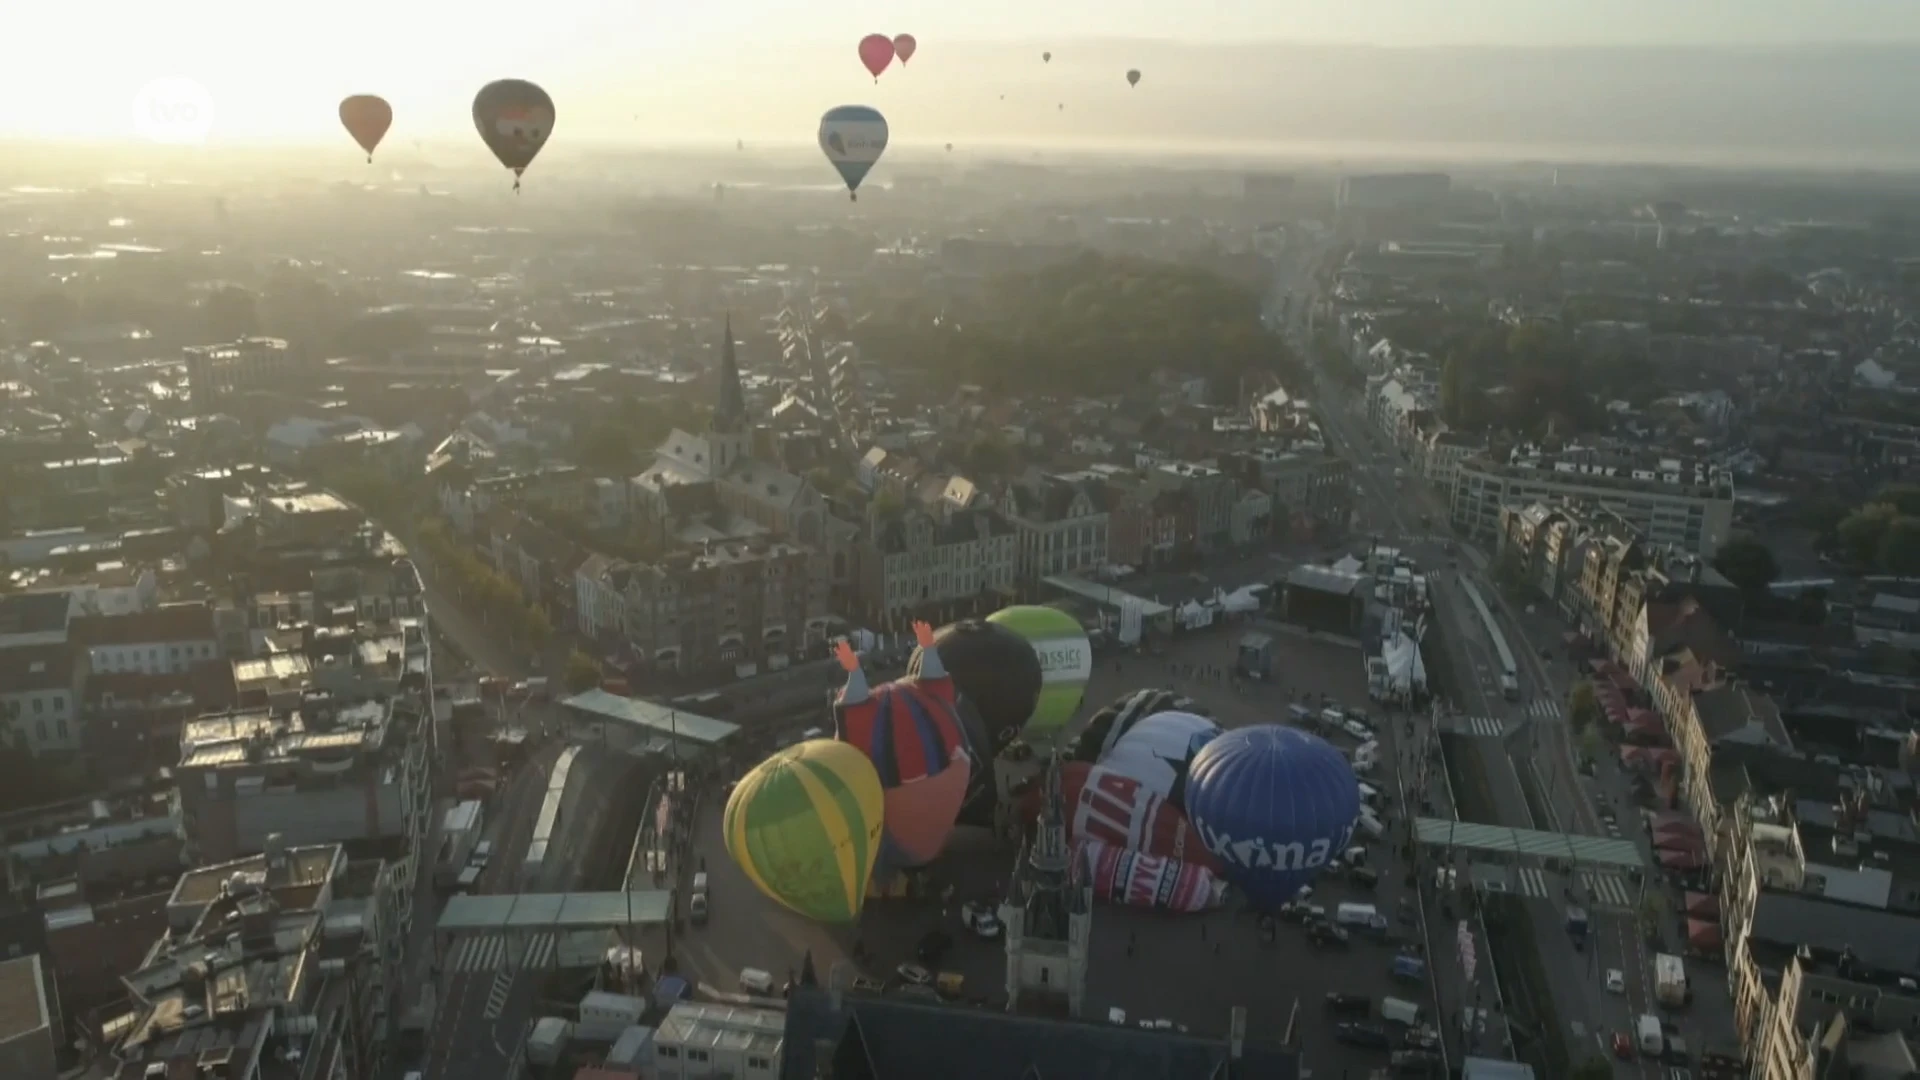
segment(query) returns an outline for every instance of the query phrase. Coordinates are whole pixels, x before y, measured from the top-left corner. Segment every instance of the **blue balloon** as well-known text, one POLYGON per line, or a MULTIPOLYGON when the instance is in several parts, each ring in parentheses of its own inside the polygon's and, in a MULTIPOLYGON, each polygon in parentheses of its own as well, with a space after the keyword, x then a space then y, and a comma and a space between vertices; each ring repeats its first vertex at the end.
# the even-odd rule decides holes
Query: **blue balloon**
POLYGON ((1245 893, 1257 907, 1272 908, 1290 900, 1349 846, 1360 810, 1357 778, 1345 756, 1323 739, 1299 729, 1278 725, 1260 725, 1226 732, 1201 748, 1190 764, 1186 803, 1189 818, 1203 844, 1220 860, 1227 880, 1245 893))
POLYGON ((819 144, 822 151, 844 180, 850 193, 856 198, 860 184, 883 153, 888 143, 889 131, 886 119, 876 110, 868 106, 849 105, 833 108, 823 115, 818 134, 819 144))

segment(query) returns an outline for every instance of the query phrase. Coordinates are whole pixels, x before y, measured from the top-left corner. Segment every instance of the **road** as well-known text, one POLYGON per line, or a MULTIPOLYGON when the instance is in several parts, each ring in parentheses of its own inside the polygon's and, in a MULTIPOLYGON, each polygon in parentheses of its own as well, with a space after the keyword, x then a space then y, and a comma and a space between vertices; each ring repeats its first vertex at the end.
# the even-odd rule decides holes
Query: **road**
MULTIPOLYGON (((1448 507, 1420 478, 1395 476, 1394 469, 1412 470, 1364 420, 1364 407, 1316 367, 1321 420, 1331 448, 1354 462, 1363 528, 1400 547, 1430 570, 1446 567, 1434 588, 1449 616, 1448 648, 1463 700, 1455 703, 1467 716, 1486 718, 1495 736, 1453 740, 1475 755, 1487 779, 1500 823, 1597 836, 1615 835, 1634 840, 1651 861, 1650 844, 1641 828, 1631 781, 1611 754, 1601 754, 1591 778, 1577 768, 1576 741, 1562 707, 1576 673, 1564 659, 1559 625, 1549 614, 1522 613, 1487 579, 1485 556, 1466 548, 1459 558, 1443 534, 1448 507), (1458 585, 1463 573, 1490 603, 1519 667, 1521 702, 1508 704, 1498 693, 1491 642, 1458 585), (1521 780, 1536 794, 1547 821, 1534 822, 1521 780), (1610 830, 1597 811, 1598 806, 1610 807, 1619 825, 1610 830)), ((1634 1015, 1652 1011, 1651 951, 1641 930, 1637 883, 1615 874, 1561 876, 1540 872, 1527 875, 1537 943, 1576 1062, 1584 1056, 1580 1043, 1606 1056, 1609 1032, 1630 1029, 1634 1015), (1576 952, 1564 932, 1562 907, 1568 894, 1586 906, 1592 917, 1592 941, 1585 952, 1576 952), (1608 994, 1604 976, 1613 967, 1625 976, 1626 994, 1608 994)), ((1731 1036, 1730 1009, 1711 969, 1694 980, 1696 1003, 1681 1025, 1695 1046, 1731 1036)), ((1303 315, 1307 305, 1297 302, 1287 331, 1299 355, 1312 356, 1303 315)), ((1617 1063, 1620 1075, 1660 1076, 1660 1067, 1649 1063, 1617 1063)), ((1662 924, 1666 951, 1680 952, 1676 930, 1662 924)), ((1678 908, 1676 892, 1667 898, 1666 910, 1678 908)))
MULTIPOLYGON (((1494 649, 1458 582, 1464 573, 1487 598, 1497 594, 1472 559, 1461 559, 1442 530, 1448 518, 1446 506, 1366 421, 1362 403, 1315 365, 1320 420, 1330 448, 1353 462, 1362 529, 1403 550, 1428 570, 1440 617, 1449 620, 1444 632, 1459 712, 1479 721, 1482 734, 1446 739, 1451 752, 1469 754, 1486 780, 1498 824, 1603 835, 1582 787, 1575 782, 1566 727, 1557 703, 1565 699, 1538 673, 1538 648, 1518 634, 1503 630, 1522 668, 1522 701, 1509 703, 1499 693, 1494 649), (1522 775, 1549 798, 1549 822, 1534 821, 1522 775), (1541 762, 1548 774, 1537 781, 1532 773, 1541 762)), ((1568 888, 1586 884, 1538 871, 1522 873, 1522 894, 1530 896, 1530 919, 1557 1015, 1579 1028, 1560 1033, 1572 1045, 1572 1061, 1581 1061, 1600 1033, 1626 1025, 1646 987, 1631 976, 1626 999, 1604 991, 1605 968, 1618 966, 1630 975, 1651 970, 1638 954, 1632 910, 1617 915, 1590 902, 1594 939, 1585 952, 1575 950, 1563 927, 1568 888)), ((1304 317, 1305 303, 1296 303, 1287 331, 1298 354, 1313 357, 1304 317)), ((1599 882, 1609 896, 1619 897, 1619 881, 1599 882)), ((1430 896, 1430 917, 1443 917, 1433 910, 1443 898, 1430 896)), ((1429 784, 1427 798, 1440 794, 1429 784)))

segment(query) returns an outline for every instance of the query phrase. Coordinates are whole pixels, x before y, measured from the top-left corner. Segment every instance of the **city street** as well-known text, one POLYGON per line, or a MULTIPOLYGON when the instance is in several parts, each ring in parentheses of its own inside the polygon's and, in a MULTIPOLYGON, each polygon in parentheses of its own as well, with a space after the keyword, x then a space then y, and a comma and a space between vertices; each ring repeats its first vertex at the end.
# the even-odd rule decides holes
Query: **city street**
MULTIPOLYGON (((1546 615, 1524 619, 1487 579, 1485 557, 1467 548, 1457 557, 1443 546, 1447 509, 1422 479, 1395 477, 1399 457, 1367 426, 1363 410, 1329 378, 1316 370, 1322 422, 1331 446, 1354 462, 1362 527, 1405 550, 1433 575, 1436 596, 1447 613, 1448 654, 1462 700, 1455 702, 1477 736, 1448 739, 1455 749, 1475 755, 1486 778, 1499 823, 1599 836, 1609 835, 1595 806, 1612 807, 1623 838, 1634 839, 1649 853, 1630 784, 1611 753, 1601 754, 1594 778, 1580 775, 1564 704, 1575 672, 1562 660, 1561 625, 1546 615), (1520 669, 1521 702, 1508 704, 1499 694, 1494 649, 1450 567, 1460 565, 1492 605, 1520 669), (1548 820, 1535 822, 1522 785, 1522 776, 1539 797, 1548 820)), ((1630 1029, 1634 1015, 1652 1010, 1651 953, 1640 930, 1638 884, 1616 874, 1575 874, 1572 880, 1536 868, 1519 874, 1520 893, 1532 899, 1534 933, 1559 1014, 1581 1061, 1583 1043, 1611 1060, 1606 1041, 1612 1031, 1630 1029), (1567 890, 1590 910, 1593 938, 1585 952, 1575 951, 1563 928, 1567 890), (1625 995, 1605 992, 1605 969, 1618 967, 1627 978, 1625 995)), ((1699 1046, 1732 1035, 1723 977, 1717 968, 1703 967, 1693 1007, 1680 1025, 1699 1046)), ((1618 1063, 1622 1075, 1660 1076, 1657 1064, 1618 1063)), ((1666 951, 1680 952, 1673 919, 1662 925, 1666 951)), ((1311 356, 1303 327, 1292 327, 1296 350, 1311 356)), ((1669 895, 1666 910, 1675 910, 1679 897, 1669 895)))

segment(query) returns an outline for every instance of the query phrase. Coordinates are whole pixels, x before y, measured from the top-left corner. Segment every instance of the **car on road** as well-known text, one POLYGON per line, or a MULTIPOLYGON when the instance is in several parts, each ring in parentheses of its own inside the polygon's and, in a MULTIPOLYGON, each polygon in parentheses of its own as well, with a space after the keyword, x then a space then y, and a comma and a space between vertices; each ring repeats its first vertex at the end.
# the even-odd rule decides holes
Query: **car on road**
POLYGON ((926 986, 932 982, 933 976, 925 967, 914 963, 902 963, 894 970, 901 980, 911 986, 926 986))
POLYGON ((1367 1016, 1372 1013, 1372 998, 1366 995, 1344 993, 1331 991, 1326 994, 1325 1003, 1325 1010, 1334 1015, 1357 1016, 1367 1016))
POLYGON ((489 840, 481 840, 475 846, 470 857, 470 865, 484 869, 488 863, 493 850, 493 842, 489 840))
POLYGON ((1617 1031, 1612 1035, 1611 1046, 1615 1057, 1622 1061, 1635 1061, 1635 1047, 1631 1035, 1623 1031, 1617 1031))
POLYGON ((1344 928, 1326 923, 1316 923, 1310 927, 1308 934, 1309 940, 1317 946, 1328 948, 1347 948, 1351 942, 1351 934, 1344 928))
POLYGON ((1618 994, 1625 994, 1625 980, 1623 971, 1619 969, 1608 969, 1605 978, 1605 984, 1608 992, 1618 994))
POLYGON ((992 906, 985 903, 974 901, 964 905, 962 911, 962 921, 964 926, 977 936, 986 939, 997 939, 1002 935, 1004 928, 992 906))
POLYGON ((1391 1045, 1391 1040, 1386 1030, 1378 1025, 1355 1023, 1343 1023, 1336 1026, 1335 1033, 1336 1040, 1347 1045, 1371 1049, 1388 1049, 1391 1045))

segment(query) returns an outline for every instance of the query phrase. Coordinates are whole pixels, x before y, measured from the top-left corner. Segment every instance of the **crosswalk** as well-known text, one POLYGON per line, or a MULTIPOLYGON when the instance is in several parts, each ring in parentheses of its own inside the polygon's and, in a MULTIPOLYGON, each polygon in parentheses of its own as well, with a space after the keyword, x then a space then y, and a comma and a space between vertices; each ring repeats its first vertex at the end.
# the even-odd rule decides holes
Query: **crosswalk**
MULTIPOLYGON (((1595 871, 1580 871, 1575 875, 1579 894, 1587 905, 1594 908, 1631 910, 1633 906, 1633 891, 1628 882, 1617 874, 1595 871)), ((1538 899, 1564 899, 1564 893, 1556 886, 1557 878, 1537 867, 1521 867, 1516 870, 1516 891, 1525 896, 1538 899)))
POLYGON ((1501 718, 1482 716, 1454 718, 1453 723, 1453 730, 1458 734, 1490 738, 1502 737, 1506 732, 1506 722, 1501 718))
POLYGON ((1563 713, 1562 707, 1558 701, 1550 698, 1537 698, 1527 705, 1526 712, 1533 719, 1550 721, 1559 719, 1563 713))
POLYGON ((547 931, 524 939, 502 934, 484 934, 461 939, 454 948, 447 970, 457 973, 473 973, 487 971, 510 971, 522 968, 545 969, 554 966, 557 949, 557 936, 547 931))
POLYGON ((514 972, 508 969, 501 969, 495 973, 483 1014, 484 1019, 488 1021, 497 1020, 503 1013, 508 1002, 514 981, 514 972))

